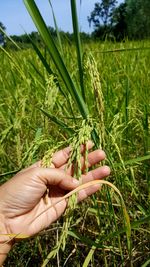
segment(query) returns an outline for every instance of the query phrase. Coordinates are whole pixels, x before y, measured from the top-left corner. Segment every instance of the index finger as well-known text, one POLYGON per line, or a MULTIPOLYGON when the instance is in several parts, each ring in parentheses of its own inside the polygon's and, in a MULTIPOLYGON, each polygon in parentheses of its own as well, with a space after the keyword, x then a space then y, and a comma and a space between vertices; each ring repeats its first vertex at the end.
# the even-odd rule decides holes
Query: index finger
MULTIPOLYGON (((71 150, 71 147, 67 147, 57 152, 55 152, 52 158, 52 165, 53 163, 56 168, 60 168, 62 165, 66 164, 69 158, 71 150)), ((88 141, 87 143, 87 147, 89 151, 93 146, 94 145, 92 141, 88 141)), ((81 145, 81 153, 83 153, 85 149, 85 146, 83 145, 81 145)))
MULTIPOLYGON (((69 146, 65 148, 58 151, 54 153, 52 157, 52 161, 50 167, 53 168, 59 168, 66 164, 69 158, 71 150, 71 146, 70 148, 69 146)), ((26 168, 20 171, 23 172, 35 167, 41 167, 42 163, 42 160, 39 161, 33 164, 27 168, 26 168)), ((87 147, 89 151, 94 145, 92 141, 88 141, 87 143, 87 147)), ((81 145, 81 153, 83 153, 85 149, 85 146, 83 145, 81 145)))

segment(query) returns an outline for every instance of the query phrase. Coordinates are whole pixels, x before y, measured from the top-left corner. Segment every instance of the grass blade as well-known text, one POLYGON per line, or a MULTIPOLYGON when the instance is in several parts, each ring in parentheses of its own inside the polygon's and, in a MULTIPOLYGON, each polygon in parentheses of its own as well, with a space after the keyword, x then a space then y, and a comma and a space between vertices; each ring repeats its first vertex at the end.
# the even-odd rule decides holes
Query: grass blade
POLYGON ((37 46, 29 36, 30 42, 31 42, 34 49, 36 53, 40 59, 42 63, 45 67, 47 71, 50 75, 53 74, 54 75, 53 71, 51 69, 46 60, 37 46))
POLYGON ((144 264, 143 263, 141 267, 145 267, 149 266, 150 262, 150 259, 148 259, 144 264))
POLYGON ((54 22, 56 32, 57 36, 57 38, 59 46, 61 53, 62 56, 64 56, 63 51, 61 39, 58 27, 55 15, 54 10, 52 5, 51 0, 48 0, 51 8, 54 22))
POLYGON ((72 19, 74 35, 74 38, 76 46, 77 58, 79 71, 79 75, 81 88, 82 96, 85 102, 85 92, 84 87, 83 76, 82 59, 82 54, 81 43, 79 31, 78 20, 77 15, 76 0, 71 0, 71 5, 72 19))
POLYGON ((74 130, 72 128, 68 127, 68 125, 63 122, 57 118, 57 117, 53 115, 48 113, 45 111, 41 109, 40 109, 43 113, 45 116, 46 116, 56 124, 62 128, 67 132, 73 134, 74 132, 74 130))
POLYGON ((33 20, 44 42, 47 47, 50 54, 53 60, 55 65, 57 68, 59 72, 61 77, 65 84, 67 89, 73 98, 77 105, 82 117, 86 119, 88 115, 88 110, 86 105, 79 91, 75 86, 69 74, 61 56, 54 42, 49 30, 48 29, 39 11, 37 6, 34 1, 35 0, 24 0, 25 5, 33 20))
POLYGON ((6 34, 6 33, 0 26, 0 32, 2 32, 11 42, 12 43, 13 43, 15 47, 19 50, 21 50, 21 49, 18 45, 13 39, 14 38, 12 38, 6 34))
MULTIPOLYGON (((141 163, 139 162, 145 161, 150 159, 150 154, 140 157, 135 158, 125 161, 124 162, 124 166, 138 164, 138 162, 141 163)), ((115 163, 114 165, 115 167, 119 167, 122 166, 122 163, 115 163)))
POLYGON ((84 261, 83 266, 84 267, 88 267, 90 263, 90 261, 91 261, 93 256, 96 249, 95 245, 94 247, 93 245, 89 252, 87 256, 84 261))

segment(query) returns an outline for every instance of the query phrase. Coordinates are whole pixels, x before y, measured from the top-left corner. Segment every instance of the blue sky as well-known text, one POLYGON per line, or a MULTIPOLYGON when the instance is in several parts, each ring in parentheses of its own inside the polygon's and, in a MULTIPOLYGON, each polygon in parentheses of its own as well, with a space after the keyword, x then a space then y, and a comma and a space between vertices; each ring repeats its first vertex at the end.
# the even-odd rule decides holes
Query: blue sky
MULTIPOLYGON (((36 29, 24 5, 23 0, 0 0, 0 21, 5 25, 7 34, 12 35, 19 35, 24 33, 24 29, 28 33, 36 30, 36 29)), ((70 10, 70 0, 51 0, 57 20, 58 26, 61 29, 65 31, 72 31, 72 26, 70 10)), ((87 17, 94 8, 94 3, 99 1, 93 0, 82 0, 82 4, 80 7, 80 0, 77 0, 78 12, 80 27, 81 31, 90 32, 92 31, 92 28, 89 28, 87 17)), ((54 27, 53 22, 52 15, 50 7, 48 0, 35 0, 47 24, 54 27)))

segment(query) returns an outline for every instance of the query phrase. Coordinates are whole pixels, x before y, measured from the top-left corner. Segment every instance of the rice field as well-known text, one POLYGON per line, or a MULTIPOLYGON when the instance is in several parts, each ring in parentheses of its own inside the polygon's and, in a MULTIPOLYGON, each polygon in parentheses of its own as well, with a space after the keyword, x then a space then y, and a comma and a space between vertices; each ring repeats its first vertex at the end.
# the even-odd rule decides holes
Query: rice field
POLYGON ((81 164, 80 147, 82 143, 85 147, 85 171, 87 171, 87 140, 92 139, 96 148, 101 147, 106 151, 107 158, 105 163, 109 165, 112 171, 111 175, 103 185, 102 190, 81 204, 77 206, 75 194, 69 197, 68 207, 63 218, 35 237, 15 245, 6 262, 5 266, 135 266, 148 266, 150 262, 149 229, 149 221, 150 217, 149 208, 149 178, 150 172, 149 168, 150 154, 149 127, 150 102, 149 83, 149 41, 116 43, 106 42, 101 43, 91 41, 82 45, 79 34, 75 0, 71 0, 71 7, 74 36, 74 43, 68 43, 67 39, 62 42, 57 30, 57 40, 53 40, 34 2, 23 0, 43 40, 43 48, 38 46, 31 41, 34 48, 23 50, 16 46, 16 50, 6 50, 2 48, 0 52, 1 66, 1 88, 0 117, 1 132, 0 151, 1 160, 0 165, 0 182, 4 182, 21 169, 41 159, 44 167, 48 166, 50 159, 55 151, 67 145, 71 146, 72 150, 68 164, 74 164, 74 176, 80 179, 81 173, 81 164))
MULTIPOLYGON (((100 140, 98 145, 103 147, 107 155, 106 163, 111 167, 111 175, 107 180, 117 187, 123 198, 125 205, 123 207, 119 196, 112 187, 104 185, 100 191, 83 203, 76 206, 72 216, 67 235, 57 252, 53 253, 63 229, 65 217, 61 219, 47 230, 36 237, 23 241, 15 246, 8 257, 5 266, 116 266, 150 266, 150 260, 150 135, 150 60, 149 41, 116 43, 104 42, 91 42, 83 44, 84 54, 83 66, 85 95, 89 113, 89 118, 97 130, 100 140), (49 255, 49 259, 46 263, 47 255, 49 255)), ((74 139, 79 141, 80 135, 84 128, 84 121, 73 98, 66 93, 62 79, 56 82, 55 76, 47 71, 34 49, 20 50, 15 51, 0 51, 0 96, 0 182, 2 183, 11 177, 20 169, 31 164, 58 149, 72 143, 74 139)), ((65 63, 77 87, 80 79, 78 72, 75 44, 65 44, 63 48, 65 63)), ((41 52, 54 73, 58 73, 46 49, 41 48, 41 52)), ((89 131, 85 126, 85 132, 89 131)), ((90 137, 90 133, 84 136, 90 137)))

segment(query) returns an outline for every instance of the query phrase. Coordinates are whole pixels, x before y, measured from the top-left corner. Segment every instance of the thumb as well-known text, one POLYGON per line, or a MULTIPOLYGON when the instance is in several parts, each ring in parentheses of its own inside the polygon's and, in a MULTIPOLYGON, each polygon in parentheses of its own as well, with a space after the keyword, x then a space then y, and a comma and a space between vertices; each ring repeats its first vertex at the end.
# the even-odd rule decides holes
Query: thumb
POLYGON ((46 185, 53 185, 58 186, 63 189, 68 191, 72 190, 78 186, 79 186, 79 181, 71 176, 67 174, 62 170, 50 168, 44 168, 38 167, 32 170, 32 171, 36 170, 36 175, 40 181, 46 185))

